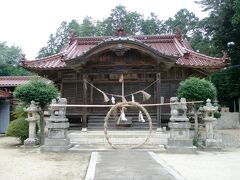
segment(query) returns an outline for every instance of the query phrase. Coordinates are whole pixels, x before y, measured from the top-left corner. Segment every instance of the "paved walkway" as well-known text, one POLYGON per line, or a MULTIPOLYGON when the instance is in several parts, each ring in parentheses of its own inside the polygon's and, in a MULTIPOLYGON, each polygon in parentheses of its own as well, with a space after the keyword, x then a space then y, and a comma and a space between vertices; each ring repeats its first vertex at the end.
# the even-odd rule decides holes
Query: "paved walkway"
POLYGON ((184 178, 177 172, 171 168, 154 153, 152 152, 147 152, 125 151, 115 151, 113 152, 93 152, 91 158, 88 170, 86 177, 86 180, 118 180, 183 180, 184 178))

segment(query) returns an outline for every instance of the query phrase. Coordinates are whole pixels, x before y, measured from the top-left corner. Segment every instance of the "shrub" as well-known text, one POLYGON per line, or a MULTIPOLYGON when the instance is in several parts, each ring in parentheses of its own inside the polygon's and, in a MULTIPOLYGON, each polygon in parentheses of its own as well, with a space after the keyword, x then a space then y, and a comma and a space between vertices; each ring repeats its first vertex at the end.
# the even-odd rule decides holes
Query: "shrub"
POLYGON ((8 136, 13 136, 19 138, 19 139, 23 145, 24 141, 24 140, 28 138, 28 132, 29 126, 27 121, 23 118, 19 118, 19 119, 14 120, 11 122, 10 123, 7 129, 6 134, 8 136))
POLYGON ((177 90, 177 96, 186 98, 189 101, 206 101, 209 97, 209 99, 214 100, 215 99, 217 95, 217 91, 215 86, 209 81, 195 77, 191 77, 181 82, 179 87, 177 90))
POLYGON ((56 87, 52 84, 49 84, 45 81, 47 80, 39 79, 35 79, 33 80, 32 80, 28 83, 17 87, 14 92, 15 97, 21 100, 26 103, 30 103, 32 100, 36 102, 39 102, 39 104, 42 108, 46 106, 51 100, 57 98, 58 94, 58 91, 56 87))
POLYGON ((19 104, 15 107, 13 113, 12 111, 12 116, 13 120, 22 118, 26 118, 27 116, 27 112, 24 111, 24 109, 26 106, 26 104, 22 103, 19 104))
POLYGON ((221 113, 219 111, 215 111, 217 112, 214 112, 214 117, 218 119, 221 117, 221 113))

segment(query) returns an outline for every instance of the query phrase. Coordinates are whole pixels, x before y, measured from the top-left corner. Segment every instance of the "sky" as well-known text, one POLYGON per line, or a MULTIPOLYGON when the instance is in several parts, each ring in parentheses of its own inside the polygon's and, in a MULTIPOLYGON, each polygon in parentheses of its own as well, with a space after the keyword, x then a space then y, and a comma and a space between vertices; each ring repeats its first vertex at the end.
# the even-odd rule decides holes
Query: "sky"
POLYGON ((6 41, 10 45, 20 46, 27 59, 35 59, 41 47, 45 46, 51 33, 55 33, 57 28, 59 27, 62 21, 70 21, 75 18, 80 23, 85 16, 90 16, 95 20, 101 20, 109 16, 112 8, 113 9, 120 4, 126 7, 127 11, 136 11, 141 14, 146 18, 153 12, 158 15, 159 19, 164 20, 175 15, 178 10, 185 8, 194 13, 197 17, 202 18, 206 16, 207 14, 201 11, 201 6, 195 3, 194 0, 2 0, 0 4, 0 42, 6 41))

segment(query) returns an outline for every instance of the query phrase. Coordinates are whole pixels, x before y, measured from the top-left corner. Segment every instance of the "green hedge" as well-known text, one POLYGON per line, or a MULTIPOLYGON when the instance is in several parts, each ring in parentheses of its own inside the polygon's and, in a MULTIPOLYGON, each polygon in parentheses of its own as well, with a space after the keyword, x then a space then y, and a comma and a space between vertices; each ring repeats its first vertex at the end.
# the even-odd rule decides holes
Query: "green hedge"
POLYGON ((28 134, 29 124, 24 118, 21 118, 11 121, 7 129, 6 134, 8 136, 13 136, 19 138, 19 139, 23 145, 24 141, 24 140, 28 138, 28 134))

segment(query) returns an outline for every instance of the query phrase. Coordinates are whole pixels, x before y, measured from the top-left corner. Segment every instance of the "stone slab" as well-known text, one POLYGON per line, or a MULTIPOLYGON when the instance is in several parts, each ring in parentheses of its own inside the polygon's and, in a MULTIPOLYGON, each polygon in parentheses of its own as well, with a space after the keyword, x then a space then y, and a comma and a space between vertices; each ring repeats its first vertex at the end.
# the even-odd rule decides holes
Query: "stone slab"
POLYGON ((166 150, 168 153, 172 153, 175 154, 173 153, 180 154, 196 154, 197 152, 197 148, 194 146, 190 147, 186 147, 172 146, 168 146, 167 144, 166 149, 166 150))
POLYGON ((206 139, 204 143, 204 144, 206 148, 221 149, 222 147, 222 140, 220 139, 206 139))
POLYGON ((40 147, 40 151, 51 152, 65 152, 72 147, 72 144, 70 144, 66 146, 50 146, 44 145, 40 147))
POLYGON ((65 129, 69 128, 69 122, 59 123, 55 123, 47 122, 46 125, 47 128, 56 129, 65 129))
POLYGON ((85 180, 91 180, 89 179, 100 180, 134 180, 132 179, 141 180, 181 180, 185 179, 180 175, 176 176, 168 169, 161 164, 152 156, 147 152, 142 152, 120 151, 116 151, 114 152, 102 152, 95 154, 95 157, 91 158, 90 165, 90 170, 88 170, 85 180))
POLYGON ((46 138, 45 137, 44 145, 49 146, 68 146, 70 143, 70 139, 69 138, 61 139, 46 138))
POLYGON ((192 139, 170 139, 169 137, 167 145, 169 146, 184 147, 192 147, 193 145, 192 139))

